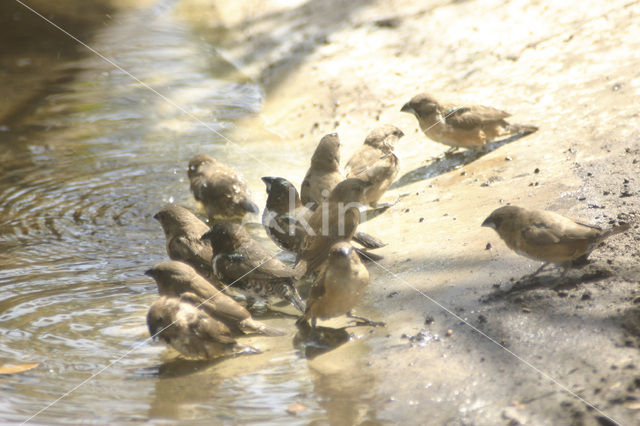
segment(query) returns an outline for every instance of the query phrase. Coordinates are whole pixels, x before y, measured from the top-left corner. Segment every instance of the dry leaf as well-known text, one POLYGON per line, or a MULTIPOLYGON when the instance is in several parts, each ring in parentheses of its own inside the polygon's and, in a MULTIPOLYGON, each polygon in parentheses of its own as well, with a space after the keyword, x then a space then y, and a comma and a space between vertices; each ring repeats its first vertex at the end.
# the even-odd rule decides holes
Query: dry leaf
POLYGON ((296 415, 301 412, 306 410, 307 408, 305 405, 298 403, 290 405, 286 408, 287 413, 294 415, 296 415))
POLYGON ((25 363, 23 364, 14 364, 0 365, 0 374, 12 374, 21 373, 35 368, 41 364, 37 363, 25 363))

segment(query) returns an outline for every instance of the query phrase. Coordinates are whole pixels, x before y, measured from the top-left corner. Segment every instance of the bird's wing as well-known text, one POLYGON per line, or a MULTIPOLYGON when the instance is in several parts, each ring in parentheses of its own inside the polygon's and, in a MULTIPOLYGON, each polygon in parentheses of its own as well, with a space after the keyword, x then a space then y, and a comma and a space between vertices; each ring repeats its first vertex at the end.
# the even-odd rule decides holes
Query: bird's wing
POLYGON ((318 276, 314 282, 310 290, 308 299, 310 303, 315 300, 319 299, 325 294, 326 290, 324 285, 325 281, 326 273, 326 269, 325 267, 318 276))
POLYGON ((189 322, 189 329, 197 336, 202 339, 214 342, 218 342, 228 344, 235 343, 230 330, 224 323, 215 319, 210 316, 200 307, 201 301, 199 297, 192 293, 185 293, 180 298, 181 302, 190 303, 197 311, 197 316, 189 322))
POLYGON ((173 237, 169 242, 169 249, 173 256, 180 260, 184 260, 190 262, 201 265, 201 269, 210 269, 209 265, 213 256, 213 252, 210 245, 206 245, 199 241, 194 241, 185 236, 173 237))
POLYGON ((509 113, 492 107, 476 105, 478 106, 472 106, 448 109, 444 114, 446 123, 456 128, 467 130, 471 130, 476 128, 485 124, 497 122, 511 115, 509 113))
POLYGON ((522 230, 521 235, 523 239, 527 244, 535 246, 547 246, 561 242, 562 236, 555 227, 549 226, 543 222, 535 222, 522 230))
POLYGON ((268 281, 278 280, 284 278, 294 277, 294 271, 285 265, 276 258, 263 250, 257 243, 253 242, 242 247, 238 252, 225 255, 218 255, 215 259, 217 269, 220 275, 226 277, 229 285, 234 280, 240 280, 246 278, 268 281))
POLYGON ((325 294, 326 290, 325 286, 324 286, 326 274, 326 266, 318 275, 312 285, 309 292, 307 303, 305 311, 309 313, 313 305, 325 294))

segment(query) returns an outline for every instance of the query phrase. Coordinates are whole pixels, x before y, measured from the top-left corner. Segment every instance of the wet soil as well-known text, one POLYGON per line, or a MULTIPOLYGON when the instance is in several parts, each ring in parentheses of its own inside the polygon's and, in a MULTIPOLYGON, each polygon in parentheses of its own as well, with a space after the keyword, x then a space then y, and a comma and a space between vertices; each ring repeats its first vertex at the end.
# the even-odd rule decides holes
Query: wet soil
MULTIPOLYGON (((406 134, 397 148, 403 166, 399 179, 386 196, 400 202, 362 227, 389 243, 381 252, 386 259, 370 267, 373 279, 359 311, 388 324, 361 336, 373 348, 359 369, 336 367, 330 355, 320 355, 312 361, 337 370, 346 384, 363 374, 373 376, 380 404, 361 415, 365 418, 405 423, 462 424, 634 424, 640 420, 640 230, 640 136, 637 98, 640 88, 640 2, 586 2, 580 8, 555 2, 493 1, 414 2, 400 1, 250 2, 238 7, 219 5, 215 18, 203 18, 199 25, 214 21, 234 30, 221 52, 266 88, 262 114, 239 124, 232 137, 251 140, 278 140, 301 152, 302 165, 323 133, 337 131, 343 143, 343 159, 347 160, 371 129, 384 122, 400 126, 406 134), (506 203, 550 210, 605 227, 616 219, 634 223, 630 231, 607 241, 591 255, 591 263, 562 277, 560 270, 550 270, 534 280, 518 281, 540 265, 509 251, 492 230, 478 226, 492 210, 506 203), (539 126, 536 134, 492 147, 482 156, 466 152, 443 158, 444 147, 425 138, 413 117, 400 113, 401 105, 419 91, 428 91, 446 102, 487 104, 512 112, 512 121, 539 126)), ((286 170, 273 169, 297 183, 305 167, 286 170)))

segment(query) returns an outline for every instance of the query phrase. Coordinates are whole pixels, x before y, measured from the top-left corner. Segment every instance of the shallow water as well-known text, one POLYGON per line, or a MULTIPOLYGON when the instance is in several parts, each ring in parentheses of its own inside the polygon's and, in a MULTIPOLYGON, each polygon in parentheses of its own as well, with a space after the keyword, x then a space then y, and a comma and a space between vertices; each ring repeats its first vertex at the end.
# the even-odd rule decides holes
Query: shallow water
POLYGON ((305 162, 293 155, 282 161, 274 147, 259 141, 245 141, 245 151, 220 136, 233 128, 236 120, 260 110, 262 91, 221 58, 213 47, 176 16, 173 2, 164 1, 147 8, 126 10, 115 14, 94 32, 91 46, 182 107, 177 107, 100 58, 86 51, 76 60, 61 60, 51 72, 61 75, 21 114, 13 117, 0 131, 2 167, 0 182, 0 364, 38 362, 40 366, 25 373, 0 377, 0 423, 30 420, 35 423, 166 421, 268 421, 275 424, 318 420, 351 423, 375 418, 372 380, 356 368, 370 348, 361 340, 350 342, 347 357, 337 348, 333 365, 342 365, 349 373, 309 362, 293 344, 292 319, 274 318, 271 323, 291 331, 282 339, 253 338, 249 343, 267 350, 264 354, 209 363, 178 361, 175 353, 149 341, 145 321, 146 310, 156 297, 155 285, 142 272, 165 257, 163 232, 152 216, 165 203, 176 202, 195 209, 186 178, 186 164, 192 155, 205 151, 243 172, 259 205, 265 201, 260 177, 285 167, 302 174, 305 162), (286 406, 299 403, 307 407, 295 417, 286 413, 286 406))

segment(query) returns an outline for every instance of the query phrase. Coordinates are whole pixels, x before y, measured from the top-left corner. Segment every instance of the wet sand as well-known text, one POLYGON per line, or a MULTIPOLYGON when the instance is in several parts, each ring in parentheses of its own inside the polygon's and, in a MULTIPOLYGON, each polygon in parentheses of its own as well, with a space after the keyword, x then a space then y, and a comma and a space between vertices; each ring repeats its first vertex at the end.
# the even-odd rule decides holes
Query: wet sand
POLYGON ((639 264, 638 227, 610 240, 591 255, 592 263, 561 278, 558 269, 544 274, 538 279, 514 286, 514 282, 540 265, 509 251, 494 232, 479 225, 492 210, 505 203, 547 209, 605 227, 612 218, 638 222, 640 155, 637 98, 640 87, 640 4, 636 2, 586 2, 578 6, 553 2, 420 2, 398 1, 248 2, 236 7, 218 3, 215 12, 202 14, 199 25, 233 29, 220 52, 266 89, 262 114, 239 123, 230 138, 244 141, 249 149, 269 139, 287 145, 302 165, 281 173, 299 183, 313 148, 323 134, 338 131, 343 143, 343 164, 373 127, 389 122, 402 128, 406 135, 396 148, 403 164, 399 180, 385 198, 399 203, 362 227, 387 242, 383 261, 370 267, 373 280, 358 312, 386 322, 388 327, 359 334, 371 349, 363 365, 341 365, 346 356, 321 355, 309 364, 341 376, 344 384, 366 375, 374 378, 373 390, 381 402, 374 409, 370 404, 360 417, 402 423, 459 424, 583 424, 637 423, 640 419, 640 352, 639 264), (444 147, 427 139, 419 130, 415 119, 399 110, 418 91, 427 91, 447 102, 491 105, 512 112, 511 122, 537 125, 539 132, 501 146, 480 157, 462 153, 443 160, 444 147))

